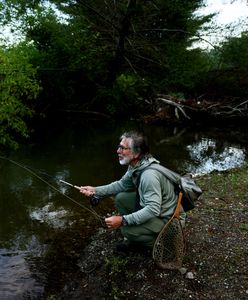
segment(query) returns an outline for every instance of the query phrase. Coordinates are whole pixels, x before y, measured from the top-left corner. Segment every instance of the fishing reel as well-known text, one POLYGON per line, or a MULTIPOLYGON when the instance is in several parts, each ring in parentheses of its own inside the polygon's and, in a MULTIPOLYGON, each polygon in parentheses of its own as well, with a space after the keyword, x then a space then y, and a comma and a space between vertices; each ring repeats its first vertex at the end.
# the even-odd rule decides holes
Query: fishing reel
POLYGON ((94 195, 90 198, 90 204, 93 206, 97 206, 102 198, 100 196, 94 195))

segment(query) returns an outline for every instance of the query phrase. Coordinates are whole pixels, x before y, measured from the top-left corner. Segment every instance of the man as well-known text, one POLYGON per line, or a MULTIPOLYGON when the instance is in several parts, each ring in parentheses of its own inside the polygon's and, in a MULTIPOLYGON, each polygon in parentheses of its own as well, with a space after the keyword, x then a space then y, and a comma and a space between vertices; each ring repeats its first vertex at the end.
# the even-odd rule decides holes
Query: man
MULTIPOLYGON (((115 196, 115 202, 119 215, 114 215, 105 219, 107 227, 111 229, 116 229, 120 228, 126 242, 122 246, 131 244, 144 246, 148 248, 152 248, 158 234, 162 229, 164 225, 173 214, 177 203, 177 196, 174 189, 174 185, 158 171, 153 169, 149 169, 150 164, 159 163, 149 152, 149 148, 145 136, 138 132, 133 131, 122 134, 120 138, 120 142, 117 148, 118 159, 121 165, 128 165, 128 169, 121 179, 106 185, 94 187, 90 186, 80 186, 80 192, 86 196, 96 196, 103 197, 113 195, 115 196), (137 192, 135 190, 138 185, 137 192)), ((181 219, 185 219, 185 213, 181 207, 181 219)))

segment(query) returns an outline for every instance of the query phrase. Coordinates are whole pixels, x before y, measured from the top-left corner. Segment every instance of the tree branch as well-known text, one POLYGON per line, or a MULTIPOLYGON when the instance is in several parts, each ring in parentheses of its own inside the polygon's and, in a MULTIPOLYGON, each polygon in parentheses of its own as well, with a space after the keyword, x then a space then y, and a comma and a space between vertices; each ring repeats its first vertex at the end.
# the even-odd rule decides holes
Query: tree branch
POLYGON ((176 109, 180 110, 182 114, 183 114, 185 118, 190 119, 190 118, 185 112, 183 109, 183 105, 180 104, 168 99, 164 99, 164 98, 159 97, 155 99, 158 100, 159 100, 169 105, 176 107, 176 109))
POLYGON ((85 7, 91 11, 96 15, 98 16, 107 23, 117 30, 118 30, 118 26, 117 28, 114 23, 103 15, 98 11, 94 8, 89 5, 85 2, 85 1, 81 0, 76 1, 81 5, 85 7))

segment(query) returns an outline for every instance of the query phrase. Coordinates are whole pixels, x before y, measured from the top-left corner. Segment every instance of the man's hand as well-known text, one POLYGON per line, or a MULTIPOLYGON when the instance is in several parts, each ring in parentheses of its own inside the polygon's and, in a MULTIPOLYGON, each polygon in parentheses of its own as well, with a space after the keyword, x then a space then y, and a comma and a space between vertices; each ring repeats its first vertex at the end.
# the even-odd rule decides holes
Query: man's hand
POLYGON ((91 197, 95 194, 95 187, 89 186, 80 186, 80 193, 81 193, 86 196, 91 197))
POLYGON ((122 218, 124 217, 120 216, 110 216, 112 217, 105 218, 105 222, 108 228, 112 229, 116 229, 120 227, 121 227, 122 223, 122 218))

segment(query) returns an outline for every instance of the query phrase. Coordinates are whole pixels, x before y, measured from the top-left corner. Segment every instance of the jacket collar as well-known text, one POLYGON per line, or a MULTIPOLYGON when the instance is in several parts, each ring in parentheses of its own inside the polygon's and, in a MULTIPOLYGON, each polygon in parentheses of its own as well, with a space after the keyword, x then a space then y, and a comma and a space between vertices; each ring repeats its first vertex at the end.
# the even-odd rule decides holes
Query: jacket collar
POLYGON ((159 163, 159 161, 153 157, 151 156, 147 157, 145 157, 138 161, 136 165, 133 167, 134 166, 129 166, 128 169, 128 173, 129 171, 133 179, 134 184, 137 186, 137 183, 139 179, 140 175, 143 171, 143 170, 149 166, 154 163, 159 163))

